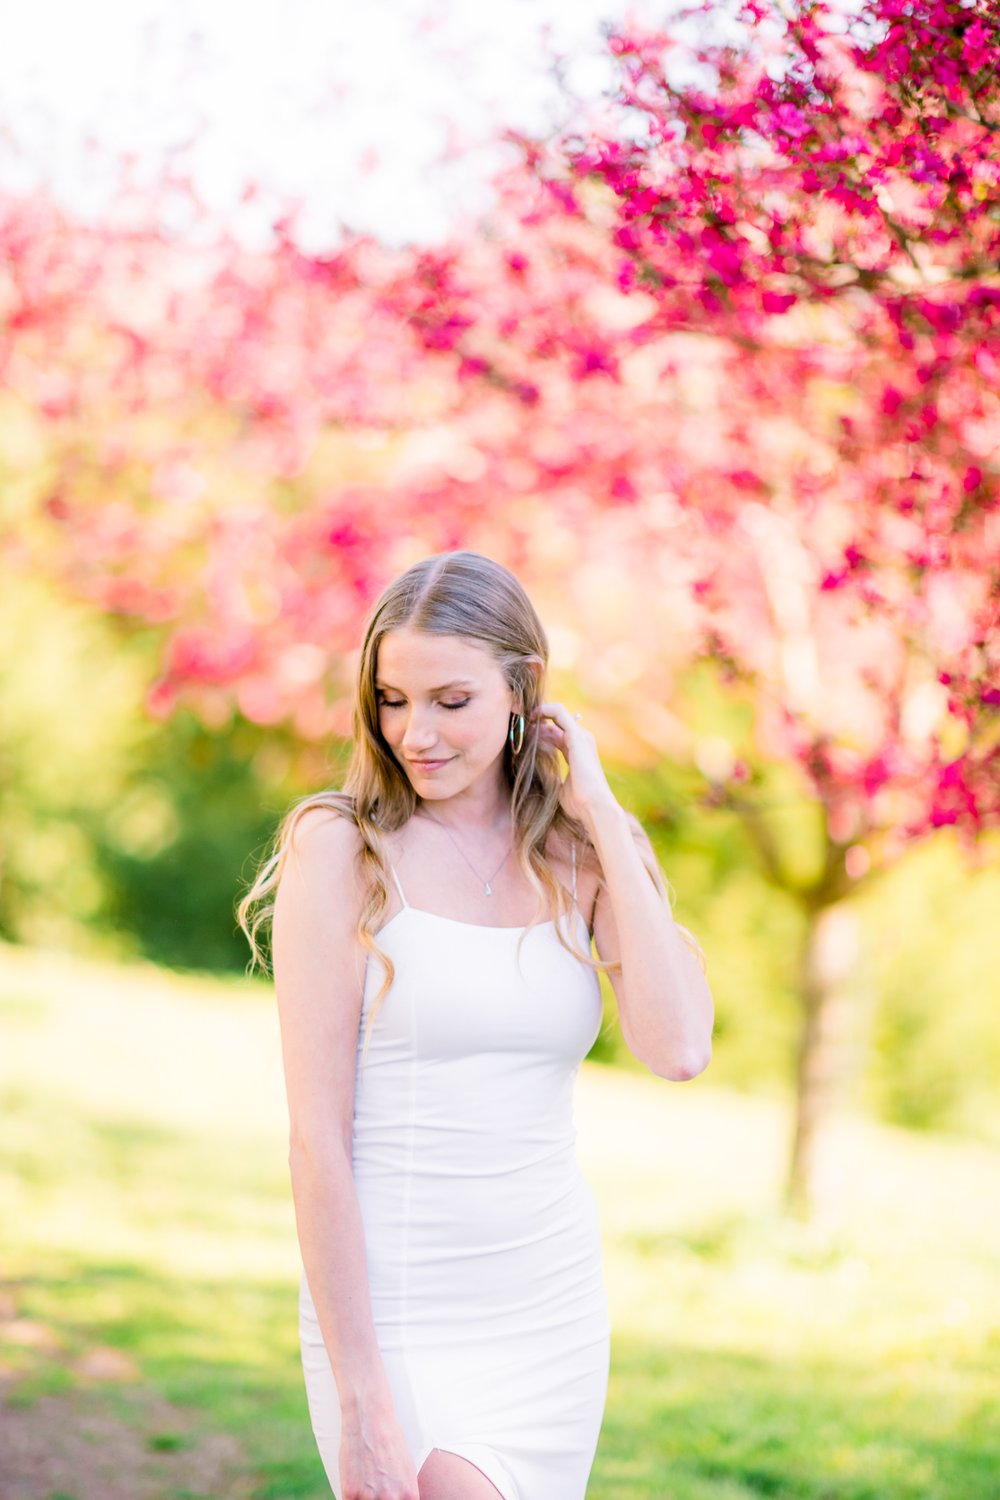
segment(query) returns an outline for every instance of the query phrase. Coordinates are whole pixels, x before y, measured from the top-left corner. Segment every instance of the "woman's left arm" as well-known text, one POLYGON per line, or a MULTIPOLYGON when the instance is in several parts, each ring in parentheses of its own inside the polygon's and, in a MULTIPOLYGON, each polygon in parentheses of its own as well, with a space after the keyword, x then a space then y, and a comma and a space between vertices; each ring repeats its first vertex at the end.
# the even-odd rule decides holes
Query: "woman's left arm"
POLYGON ((566 807, 585 824, 594 844, 603 875, 593 918, 595 944, 600 958, 621 963, 610 977, 617 1001, 623 1034, 630 1051, 657 1075, 676 1081, 694 1078, 710 1064, 714 1006, 708 982, 697 958, 674 921, 668 902, 656 887, 639 851, 640 839, 654 859, 646 833, 615 799, 603 770, 593 735, 560 704, 547 702, 539 707, 540 739, 560 749, 568 765, 566 807))

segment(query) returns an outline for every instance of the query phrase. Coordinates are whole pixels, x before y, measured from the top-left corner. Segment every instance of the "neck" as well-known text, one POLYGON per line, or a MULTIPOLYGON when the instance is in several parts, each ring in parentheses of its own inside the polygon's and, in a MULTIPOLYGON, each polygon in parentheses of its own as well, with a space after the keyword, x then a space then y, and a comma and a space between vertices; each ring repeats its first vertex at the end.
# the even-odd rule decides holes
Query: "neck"
POLYGON ((446 799, 421 800, 417 809, 428 817, 451 828, 471 828, 484 833, 508 827, 510 822, 510 795, 501 773, 494 782, 487 782, 485 776, 464 791, 446 799))

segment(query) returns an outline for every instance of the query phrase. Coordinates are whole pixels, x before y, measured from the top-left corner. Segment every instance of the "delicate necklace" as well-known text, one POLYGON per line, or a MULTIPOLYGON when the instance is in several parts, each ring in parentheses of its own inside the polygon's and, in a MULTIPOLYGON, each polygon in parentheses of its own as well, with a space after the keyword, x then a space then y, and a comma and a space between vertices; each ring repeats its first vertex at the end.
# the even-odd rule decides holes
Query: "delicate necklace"
POLYGON ((424 816, 433 823, 442 828, 467 864, 480 881, 483 881, 485 895, 492 896, 493 892, 492 883, 503 867, 512 852, 512 846, 509 846, 502 859, 490 877, 485 880, 462 849, 446 824, 424 812, 424 816))

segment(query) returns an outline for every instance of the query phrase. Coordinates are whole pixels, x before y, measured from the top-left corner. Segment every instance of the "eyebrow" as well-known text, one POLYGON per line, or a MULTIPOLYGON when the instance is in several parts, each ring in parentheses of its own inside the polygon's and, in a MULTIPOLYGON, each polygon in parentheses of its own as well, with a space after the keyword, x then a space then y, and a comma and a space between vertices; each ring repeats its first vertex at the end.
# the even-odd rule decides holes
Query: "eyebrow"
MULTIPOLYGON (((469 679, 459 679, 431 689, 430 693, 438 693, 457 688, 468 688, 475 685, 469 679)), ((402 691, 393 687, 388 684, 377 680, 376 685, 376 691, 402 691)))

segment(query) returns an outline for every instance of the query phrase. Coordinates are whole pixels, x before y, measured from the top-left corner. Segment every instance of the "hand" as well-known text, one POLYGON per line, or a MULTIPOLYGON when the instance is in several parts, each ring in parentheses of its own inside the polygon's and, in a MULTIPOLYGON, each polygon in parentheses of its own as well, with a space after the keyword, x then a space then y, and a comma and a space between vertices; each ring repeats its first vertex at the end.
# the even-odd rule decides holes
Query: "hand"
POLYGON ((593 734, 559 702, 547 702, 539 705, 532 716, 538 727, 539 744, 552 746, 561 752, 568 765, 568 773, 564 782, 561 800, 564 811, 589 826, 593 814, 603 807, 618 806, 603 769, 593 734))
POLYGON ((342 1500, 419 1500, 417 1471, 395 1414, 392 1410, 365 1408, 350 1419, 345 1415, 343 1422, 339 1458, 342 1500))

